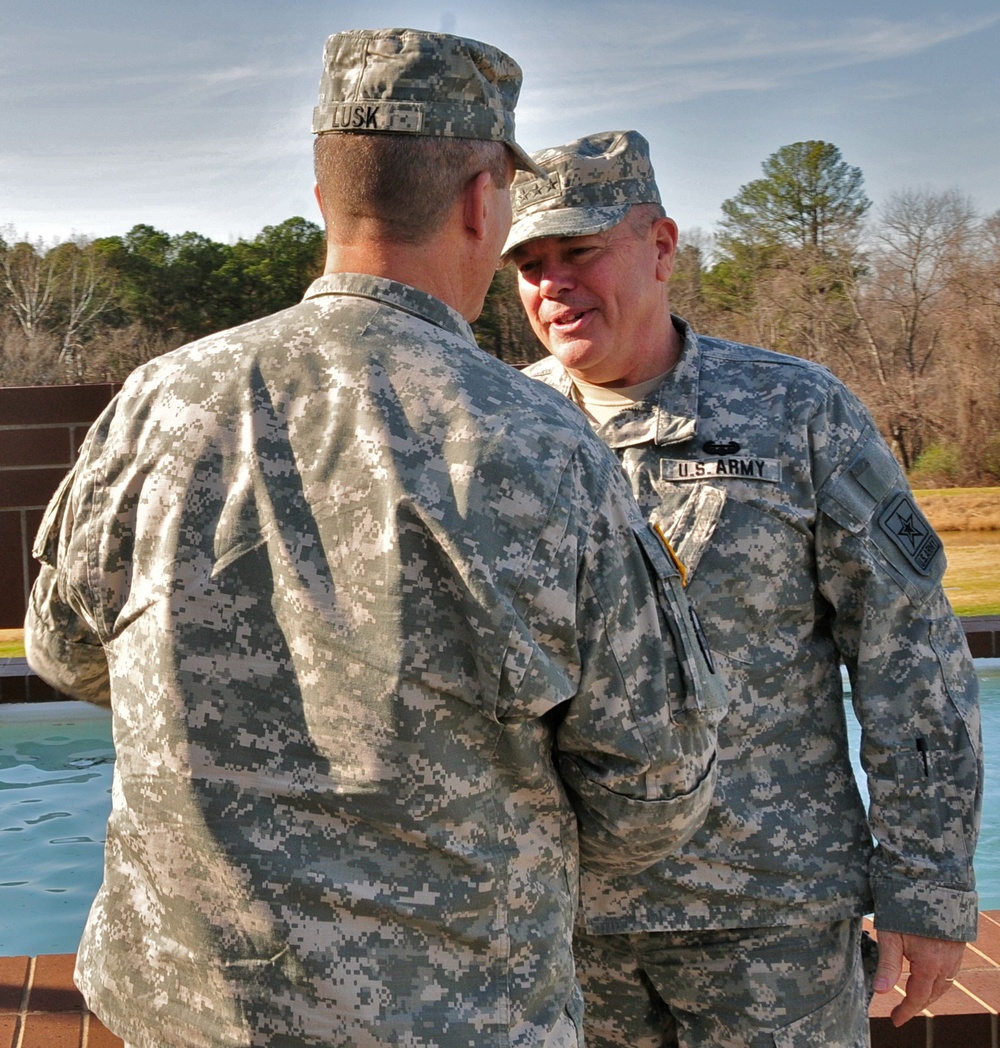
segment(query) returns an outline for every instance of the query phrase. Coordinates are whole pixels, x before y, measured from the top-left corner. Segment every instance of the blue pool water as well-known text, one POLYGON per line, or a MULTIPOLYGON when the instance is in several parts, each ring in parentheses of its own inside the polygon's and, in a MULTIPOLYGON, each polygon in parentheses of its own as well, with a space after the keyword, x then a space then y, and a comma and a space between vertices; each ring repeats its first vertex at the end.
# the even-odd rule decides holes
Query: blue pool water
MULTIPOLYGON (((75 952, 91 901, 100 884, 114 757, 108 712, 80 703, 0 706, 0 956, 75 952)), ((976 863, 982 909, 1000 909, 1000 662, 977 663, 981 682, 986 763, 986 786, 983 827, 976 863)), ((853 747, 856 751, 859 732, 847 703, 853 747)))
POLYGON ((80 702, 0 705, 0 956, 75 952, 91 902, 101 882, 106 821, 110 810, 110 793, 114 761, 109 712, 80 702))

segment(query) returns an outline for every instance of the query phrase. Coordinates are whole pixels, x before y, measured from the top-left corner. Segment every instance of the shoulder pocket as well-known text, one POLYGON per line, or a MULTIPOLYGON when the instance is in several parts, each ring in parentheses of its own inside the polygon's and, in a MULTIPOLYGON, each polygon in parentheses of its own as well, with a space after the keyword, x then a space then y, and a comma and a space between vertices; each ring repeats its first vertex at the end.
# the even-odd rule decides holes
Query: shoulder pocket
POLYGON ((819 510, 848 532, 863 537, 877 553, 880 561, 912 600, 919 604, 936 589, 944 574, 945 558, 941 541, 917 505, 898 463, 879 435, 869 429, 858 443, 856 454, 848 466, 818 493, 817 503, 819 510))
POLYGON ((651 524, 643 526, 633 525, 633 529, 650 565, 657 584, 657 592, 663 613, 670 628, 685 688, 685 694, 679 707, 683 712, 698 713, 716 720, 724 714, 727 704, 722 682, 713 662, 706 638, 695 610, 687 599, 678 565, 667 542, 651 524))

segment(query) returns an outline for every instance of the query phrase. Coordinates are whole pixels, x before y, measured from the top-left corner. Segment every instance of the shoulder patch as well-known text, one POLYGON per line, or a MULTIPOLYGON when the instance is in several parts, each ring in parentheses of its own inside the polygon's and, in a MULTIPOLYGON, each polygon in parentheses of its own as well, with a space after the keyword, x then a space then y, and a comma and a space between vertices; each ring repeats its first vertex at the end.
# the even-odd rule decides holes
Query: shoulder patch
POLYGON ((942 547, 941 542, 910 496, 904 493, 895 497, 879 517, 879 525, 884 533, 890 538, 914 569, 924 575, 931 575, 931 567, 935 557, 942 547))

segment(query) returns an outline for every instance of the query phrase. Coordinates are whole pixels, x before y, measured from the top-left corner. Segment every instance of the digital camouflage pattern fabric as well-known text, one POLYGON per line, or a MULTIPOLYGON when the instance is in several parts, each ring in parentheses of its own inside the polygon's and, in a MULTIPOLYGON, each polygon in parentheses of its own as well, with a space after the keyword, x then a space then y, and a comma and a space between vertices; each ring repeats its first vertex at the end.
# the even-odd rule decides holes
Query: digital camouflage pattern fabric
POLYGON ((856 919, 822 924, 802 924, 790 927, 642 933, 605 936, 580 933, 574 938, 574 956, 586 996, 586 1048, 662 1048, 666 1045, 703 1046, 773 1045, 777 1048, 868 1048, 870 1041, 868 1010, 878 949, 856 919))
POLYGON ((409 29, 350 30, 330 36, 326 42, 318 105, 313 109, 313 133, 397 133, 451 137, 503 142, 512 150, 518 168, 539 176, 542 171, 515 141, 515 107, 521 88, 521 69, 513 58, 489 44, 450 35, 409 29))
MULTIPOLYGON (((635 878, 586 872, 583 884, 584 923, 593 932, 743 928, 837 921, 873 910, 879 929, 964 941, 976 935, 977 905, 973 867, 983 780, 977 682, 962 631, 940 586, 945 562, 940 542, 916 505, 900 468, 859 400, 826 370, 808 361, 698 335, 676 317, 684 336, 683 356, 655 393, 597 429, 619 456, 645 515, 663 527, 687 572, 689 597, 701 614, 711 651, 730 692, 730 711, 719 731, 719 784, 704 826, 678 852, 635 878), (863 728, 861 755, 872 797, 868 818, 851 772, 840 662, 850 674, 854 707, 863 728)), ((570 375, 551 357, 528 368, 529 373, 572 397, 570 375)))
POLYGON ((532 156, 542 170, 538 175, 524 170, 516 176, 512 188, 513 223, 503 250, 505 257, 528 240, 552 236, 584 236, 602 232, 618 224, 634 204, 661 203, 649 154, 649 143, 639 132, 629 130, 597 133, 564 145, 536 152, 532 156))
POLYGON ((639 513, 616 460, 563 398, 480 351, 461 316, 427 294, 381 278, 343 274, 320 278, 297 307, 157 358, 134 373, 89 434, 77 464, 48 509, 35 549, 43 564, 26 622, 30 664, 78 698, 111 703, 117 758, 103 882, 80 945, 76 978, 92 1010, 135 1048, 167 1046, 581 1045, 581 1001, 570 954, 580 859, 606 875, 636 871, 691 834, 706 812, 714 779, 714 733, 723 702, 700 653, 675 567, 639 513))

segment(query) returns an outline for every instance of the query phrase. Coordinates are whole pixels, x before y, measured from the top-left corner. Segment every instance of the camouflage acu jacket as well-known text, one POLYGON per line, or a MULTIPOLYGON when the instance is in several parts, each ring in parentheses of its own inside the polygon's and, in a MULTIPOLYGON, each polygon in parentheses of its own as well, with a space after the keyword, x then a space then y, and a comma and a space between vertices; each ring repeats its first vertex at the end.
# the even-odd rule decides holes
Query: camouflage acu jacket
POLYGON ((581 1009, 570 949, 581 853, 594 868, 623 871, 649 864, 693 830, 705 813, 714 775, 714 701, 699 686, 705 674, 675 571, 632 502, 618 464, 566 401, 478 350, 465 321, 433 297, 385 280, 342 273, 317 280, 300 306, 156 359, 135 373, 89 435, 76 465, 50 506, 35 549, 43 563, 27 620, 29 659, 39 672, 72 695, 111 703, 117 760, 103 882, 80 945, 77 979, 92 1009, 131 1045, 578 1045, 581 1009))
MULTIPOLYGON (((643 511, 665 529, 687 570, 689 598, 700 613, 716 663, 729 686, 730 711, 719 732, 719 781, 710 813, 699 832, 680 851, 637 879, 587 875, 582 899, 588 927, 596 931, 721 928, 823 922, 874 911, 878 927, 944 938, 975 938, 977 901, 972 864, 981 804, 982 766, 977 685, 962 632, 940 587, 945 562, 940 541, 920 512, 898 465, 861 403, 827 370, 797 358, 696 335, 677 317, 684 339, 683 357, 655 394, 606 422, 597 433, 620 457, 643 511), (841 663, 846 664, 863 733, 861 756, 872 795, 868 818, 854 783, 845 724, 841 663)), ((527 370, 569 396, 572 382, 557 361, 550 357, 527 370)))

